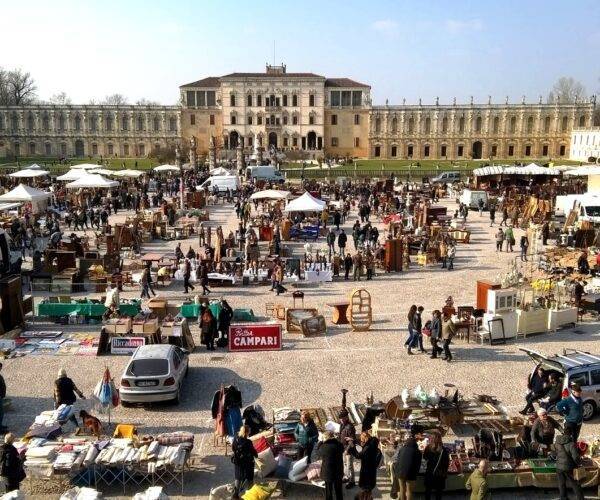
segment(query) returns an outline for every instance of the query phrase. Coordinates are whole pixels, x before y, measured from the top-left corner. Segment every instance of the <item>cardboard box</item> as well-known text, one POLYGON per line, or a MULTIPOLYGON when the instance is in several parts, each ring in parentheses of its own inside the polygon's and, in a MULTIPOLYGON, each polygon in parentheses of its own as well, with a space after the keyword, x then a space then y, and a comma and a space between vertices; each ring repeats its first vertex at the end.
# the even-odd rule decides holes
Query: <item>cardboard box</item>
POLYGON ((146 334, 153 334, 157 332, 159 327, 158 322, 158 318, 154 318, 146 321, 143 326, 143 333, 146 334))
POLYGON ((143 321, 136 321, 132 323, 132 330, 134 334, 143 334, 144 332, 144 328, 145 322, 143 321))
POLYGON ((122 318, 120 319, 119 319, 115 326, 115 333, 118 334, 127 334, 132 328, 132 322, 131 318, 122 318))

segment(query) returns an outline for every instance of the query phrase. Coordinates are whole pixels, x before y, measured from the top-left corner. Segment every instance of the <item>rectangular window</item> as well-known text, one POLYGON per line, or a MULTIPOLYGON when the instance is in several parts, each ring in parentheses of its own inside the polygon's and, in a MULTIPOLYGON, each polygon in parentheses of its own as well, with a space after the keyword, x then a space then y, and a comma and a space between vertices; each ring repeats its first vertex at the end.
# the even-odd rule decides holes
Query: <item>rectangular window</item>
POLYGON ((397 146, 392 146, 391 149, 391 155, 392 157, 396 157, 397 155, 397 146))
POLYGON ((288 97, 287 95, 283 95, 283 106, 286 107, 288 106, 288 97))
POLYGON ((565 156, 566 152, 566 146, 561 144, 559 152, 560 156, 565 156))
POLYGON ((360 125, 360 116, 359 114, 355 114, 354 117, 354 125, 360 125))
POLYGON ((331 91, 330 96, 331 102, 331 106, 340 106, 341 101, 340 100, 340 92, 338 91, 331 91))
POLYGON ((93 155, 97 155, 98 153, 98 148, 97 144, 93 144, 92 147, 92 153, 93 155))
POLYGON ((446 145, 442 145, 440 151, 440 156, 442 157, 446 157, 447 153, 447 147, 446 145))
POLYGON ((342 91, 341 94, 341 105, 343 106, 347 106, 347 107, 351 106, 352 98, 352 92, 350 91, 342 91))
POLYGON ((67 150, 66 145, 65 143, 61 143, 61 155, 65 156, 67 154, 67 150))
POLYGON ((138 150, 139 148, 139 155, 141 156, 145 156, 145 146, 142 144, 140 144, 138 150))
POLYGON ((129 145, 127 144, 126 143, 123 147, 124 156, 129 156, 129 145))
POLYGON ((548 156, 548 145, 543 145, 542 150, 542 156, 548 156))
POLYGON ((262 95, 258 94, 256 97, 256 104, 258 107, 262 106, 262 95))
POLYGON ((114 153, 114 148, 112 144, 109 144, 108 147, 108 153, 109 155, 113 155, 114 153))
POLYGON ((263 116, 259 115, 257 117, 257 125, 262 125, 262 117, 263 116))
POLYGON ((407 148, 407 155, 408 157, 412 157, 413 155, 413 147, 414 146, 410 145, 407 148))
POLYGON ((247 106, 250 107, 252 106, 252 95, 248 94, 250 95, 247 95, 247 106))
POLYGON ((310 94, 309 97, 309 105, 310 107, 314 107, 315 105, 315 96, 314 94, 310 94))
POLYGON ((284 125, 288 125, 288 117, 289 116, 285 115, 283 117, 283 123, 284 125))
POLYGON ((196 106, 196 92, 194 91, 187 91, 186 94, 186 99, 187 105, 192 107, 196 106))
POLYGON ((248 125, 252 125, 252 116, 248 116, 247 121, 248 125))
POLYGON ((297 107, 298 105, 298 101, 297 96, 295 93, 292 97, 292 105, 293 107, 297 107))
POLYGON ((525 156, 527 157, 531 156, 531 147, 532 146, 528 145, 526 146, 525 147, 525 156))
POLYGON ((591 376, 591 385, 600 385, 600 370, 596 369, 597 370, 591 370, 590 374, 591 376))
POLYGON ((352 91, 352 106, 361 106, 362 104, 362 91, 352 91))
POLYGON ((331 115, 331 125, 337 125, 337 115, 333 114, 335 115, 331 115))
POLYGON ((234 115, 233 114, 230 118, 230 123, 233 125, 237 124, 236 123, 236 116, 234 115))
POLYGON ((508 156, 510 157, 514 156, 514 145, 509 145, 508 148, 508 156))
POLYGON ((336 137, 332 137, 331 140, 331 146, 333 147, 337 147, 338 145, 338 138, 336 137))
POLYGON ((464 147, 463 145, 459 145, 457 149, 457 155, 458 157, 462 157, 464 153, 464 147))
POLYGON ((289 142, 287 137, 284 137, 283 140, 283 145, 284 147, 288 147, 288 142, 289 142))
POLYGON ((206 94, 206 105, 212 107, 216 106, 216 95, 215 91, 207 91, 206 94))
POLYGON ((196 105, 198 106, 202 106, 202 107, 206 106, 206 92, 204 91, 199 91, 197 92, 196 93, 196 105))
POLYGON ((297 125, 298 123, 298 118, 297 116, 293 116, 292 119, 292 123, 293 125, 297 125))
POLYGON ((429 145, 425 145, 424 148, 424 157, 429 157, 430 153, 430 147, 429 145))
POLYGON ((309 116, 309 123, 310 125, 314 125, 314 116, 310 115, 312 116, 309 116))
POLYGON ((491 155, 493 156, 497 156, 497 145, 492 145, 491 151, 491 155))
POLYGON ((190 117, 190 125, 195 125, 195 114, 191 114, 190 117))
POLYGON ((212 113, 209 117, 209 124, 211 125, 215 125, 215 115, 213 114, 212 113))
POLYGON ((355 137, 354 140, 354 147, 356 148, 360 147, 360 139, 359 137, 355 137))
POLYGON ((297 137, 294 137, 293 140, 293 147, 297 147, 298 145, 298 141, 297 137))
POLYGON ((52 155, 51 154, 51 145, 50 143, 46 143, 45 146, 45 154, 48 156, 52 155))
POLYGON ((376 157, 380 157, 380 146, 375 146, 374 151, 374 156, 376 157))

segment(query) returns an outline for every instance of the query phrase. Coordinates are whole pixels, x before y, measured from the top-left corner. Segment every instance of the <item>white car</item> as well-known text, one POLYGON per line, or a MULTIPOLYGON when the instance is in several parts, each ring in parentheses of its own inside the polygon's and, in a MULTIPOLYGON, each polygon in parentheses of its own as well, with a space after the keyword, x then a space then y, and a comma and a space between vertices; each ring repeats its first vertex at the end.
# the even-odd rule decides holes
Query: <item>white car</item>
POLYGON ((176 346, 164 344, 145 345, 136 349, 122 375, 120 387, 120 396, 123 406, 133 403, 142 403, 172 401, 177 404, 179 402, 182 383, 188 371, 188 352, 176 346))

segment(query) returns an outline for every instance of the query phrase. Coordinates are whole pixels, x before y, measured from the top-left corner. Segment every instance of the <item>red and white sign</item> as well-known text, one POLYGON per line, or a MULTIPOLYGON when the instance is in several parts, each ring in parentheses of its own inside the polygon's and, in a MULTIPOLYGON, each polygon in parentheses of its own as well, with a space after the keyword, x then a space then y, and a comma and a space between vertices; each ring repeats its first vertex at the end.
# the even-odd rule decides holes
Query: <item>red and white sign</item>
POLYGON ((111 342, 111 354, 132 354, 139 347, 145 345, 145 337, 112 337, 111 342))
POLYGON ((229 329, 229 351, 234 352, 274 350, 281 350, 282 346, 282 329, 280 324, 265 324, 245 323, 231 325, 229 329))

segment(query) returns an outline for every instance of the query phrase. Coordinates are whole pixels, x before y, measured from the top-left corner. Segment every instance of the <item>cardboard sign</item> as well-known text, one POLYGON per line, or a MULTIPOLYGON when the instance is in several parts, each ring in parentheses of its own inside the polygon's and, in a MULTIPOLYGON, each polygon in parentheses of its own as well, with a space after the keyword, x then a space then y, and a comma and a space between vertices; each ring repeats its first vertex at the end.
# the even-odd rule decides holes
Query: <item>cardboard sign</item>
POLYGON ((281 350, 282 346, 282 329, 280 324, 267 324, 245 323, 243 324, 234 324, 229 327, 229 351, 234 352, 273 350, 281 350))
POLYGON ((111 340, 111 354, 132 354, 139 347, 145 344, 145 337, 113 337, 111 340))

